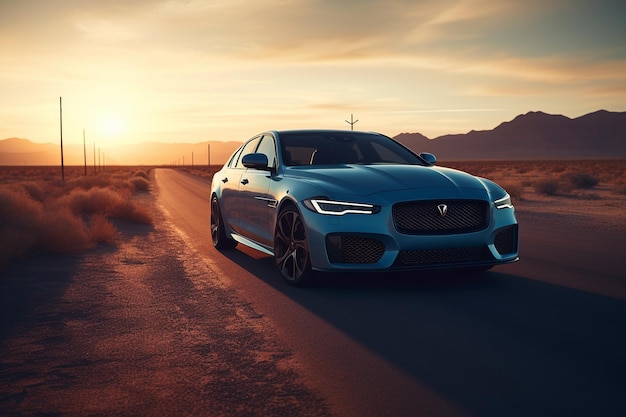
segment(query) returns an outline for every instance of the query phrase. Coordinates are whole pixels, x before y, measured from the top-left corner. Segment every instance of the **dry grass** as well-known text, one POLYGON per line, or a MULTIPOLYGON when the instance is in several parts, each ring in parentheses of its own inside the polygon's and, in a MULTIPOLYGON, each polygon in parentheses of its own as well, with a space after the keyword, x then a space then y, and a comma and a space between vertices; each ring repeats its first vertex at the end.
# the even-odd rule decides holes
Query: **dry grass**
POLYGON ((613 233, 626 233, 626 212, 623 208, 626 204, 626 159, 616 160, 529 161, 442 161, 440 165, 460 169, 494 180, 506 189, 513 198, 513 203, 520 214, 543 217, 552 222, 563 224, 582 229, 603 230, 613 233))
POLYGON ((531 192, 551 196, 580 197, 585 198, 588 194, 579 190, 592 190, 599 186, 608 187, 614 190, 616 194, 622 194, 626 185, 626 160, 575 160, 573 161, 441 161, 440 165, 447 166, 469 172, 473 174, 493 180, 505 188, 514 197, 523 199, 525 193, 531 192))
POLYGON ((0 266, 11 260, 25 256, 34 251, 42 251, 46 253, 74 253, 87 250, 101 243, 114 243, 119 233, 109 219, 116 219, 143 224, 152 224, 152 217, 149 211, 133 202, 132 197, 134 193, 149 191, 150 185, 148 171, 134 168, 122 168, 103 173, 84 176, 82 170, 67 168, 65 181, 61 181, 59 169, 50 167, 0 167, 0 266))

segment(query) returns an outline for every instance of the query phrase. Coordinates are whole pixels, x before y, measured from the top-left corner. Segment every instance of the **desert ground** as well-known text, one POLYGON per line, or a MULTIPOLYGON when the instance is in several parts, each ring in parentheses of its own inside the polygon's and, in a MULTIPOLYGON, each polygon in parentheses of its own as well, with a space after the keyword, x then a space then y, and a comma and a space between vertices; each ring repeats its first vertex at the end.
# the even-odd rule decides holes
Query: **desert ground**
POLYGON ((626 211, 624 207, 626 200, 626 160, 578 160, 576 161, 516 161, 450 162, 445 165, 493 180, 502 186, 511 194, 516 210, 538 216, 550 216, 554 222, 566 224, 583 229, 594 228, 626 234, 626 211))
MULTIPOLYGON (((0 415, 198 415, 227 416, 238 415, 325 416, 333 414, 323 395, 306 384, 293 353, 281 346, 268 322, 191 253, 155 201, 152 188, 138 178, 154 183, 150 168, 125 167, 112 172, 83 175, 82 168, 71 169, 62 185, 58 168, 5 168, 0 168, 0 199, 22 188, 25 207, 40 207, 44 217, 64 212, 65 225, 83 225, 86 233, 74 235, 66 229, 45 229, 46 234, 58 233, 43 240, 50 245, 34 245, 31 252, 12 252, 6 239, 0 243, 7 259, 0 272, 0 351, 0 415), (91 198, 111 207, 95 222, 91 198), (70 235, 88 239, 78 246, 57 243, 70 235), (114 195, 123 196, 129 204, 121 205, 114 195), (58 205, 67 203, 71 213, 61 210, 58 205), (100 189, 110 189, 114 194, 102 193, 100 189)), ((506 161, 440 163, 494 180, 509 190, 517 210, 528 220, 537 216, 581 231, 597 229, 622 235, 626 232, 626 160, 604 161, 506 161)), ((25 210, 8 212, 0 207, 0 235, 14 223, 10 216, 22 215, 25 210)), ((215 169, 178 167, 187 173, 209 179, 215 169)), ((28 229, 48 223, 21 224, 28 229)))

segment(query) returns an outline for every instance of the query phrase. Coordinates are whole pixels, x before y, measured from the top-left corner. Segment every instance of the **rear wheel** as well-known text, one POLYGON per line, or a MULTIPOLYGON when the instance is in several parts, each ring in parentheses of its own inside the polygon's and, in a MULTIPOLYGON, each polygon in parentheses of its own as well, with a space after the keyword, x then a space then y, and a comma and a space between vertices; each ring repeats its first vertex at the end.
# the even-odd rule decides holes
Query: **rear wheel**
POLYGON ((305 225, 300 213, 293 207, 288 207, 280 212, 277 222, 274 238, 274 252, 276 265, 284 280, 289 284, 295 286, 303 286, 309 284, 313 273, 311 267, 310 257, 305 225))
POLYGON ((237 244, 237 242, 226 235, 217 197, 215 195, 211 201, 211 208, 210 225, 212 242, 215 248, 220 249, 233 249, 237 244))

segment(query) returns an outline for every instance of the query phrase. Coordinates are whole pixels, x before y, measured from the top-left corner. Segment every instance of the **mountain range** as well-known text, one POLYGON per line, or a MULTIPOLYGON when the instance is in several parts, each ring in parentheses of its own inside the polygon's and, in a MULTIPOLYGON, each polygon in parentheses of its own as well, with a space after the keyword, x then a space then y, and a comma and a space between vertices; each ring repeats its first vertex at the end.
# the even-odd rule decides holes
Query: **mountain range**
POLYGON ((394 138, 415 151, 433 153, 441 160, 472 160, 561 159, 626 158, 626 112, 612 112, 601 110, 573 119, 560 115, 554 115, 541 112, 530 112, 516 117, 512 120, 502 123, 492 130, 472 131, 465 134, 452 134, 430 139, 419 133, 401 133, 394 138))
MULTIPOLYGON (((626 112, 612 112, 601 110, 572 119, 562 115, 547 114, 539 111, 529 112, 502 123, 492 130, 473 131, 463 134, 450 134, 431 139, 419 133, 403 133, 396 135, 395 139, 417 152, 432 152, 441 160, 589 159, 616 158, 626 158, 626 112)), ((216 165, 223 164, 241 142, 212 141, 196 143, 164 143, 156 142, 110 146, 103 152, 86 146, 87 165, 99 164, 106 165, 205 165, 209 163, 216 165)), ((0 165, 58 165, 60 161, 60 146, 53 143, 35 143, 27 139, 9 138, 0 141, 0 165)), ((69 165, 83 165, 85 157, 85 150, 82 145, 71 144, 64 147, 64 164, 69 165)))

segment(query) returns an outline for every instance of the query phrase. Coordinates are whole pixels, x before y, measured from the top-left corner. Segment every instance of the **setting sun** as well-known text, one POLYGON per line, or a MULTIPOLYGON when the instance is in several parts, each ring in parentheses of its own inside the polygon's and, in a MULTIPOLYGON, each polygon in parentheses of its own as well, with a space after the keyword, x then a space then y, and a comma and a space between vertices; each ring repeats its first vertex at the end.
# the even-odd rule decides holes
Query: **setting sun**
POLYGON ((119 116, 115 114, 107 114, 102 120, 101 126, 102 134, 110 138, 119 138, 124 132, 125 128, 123 120, 119 116))

